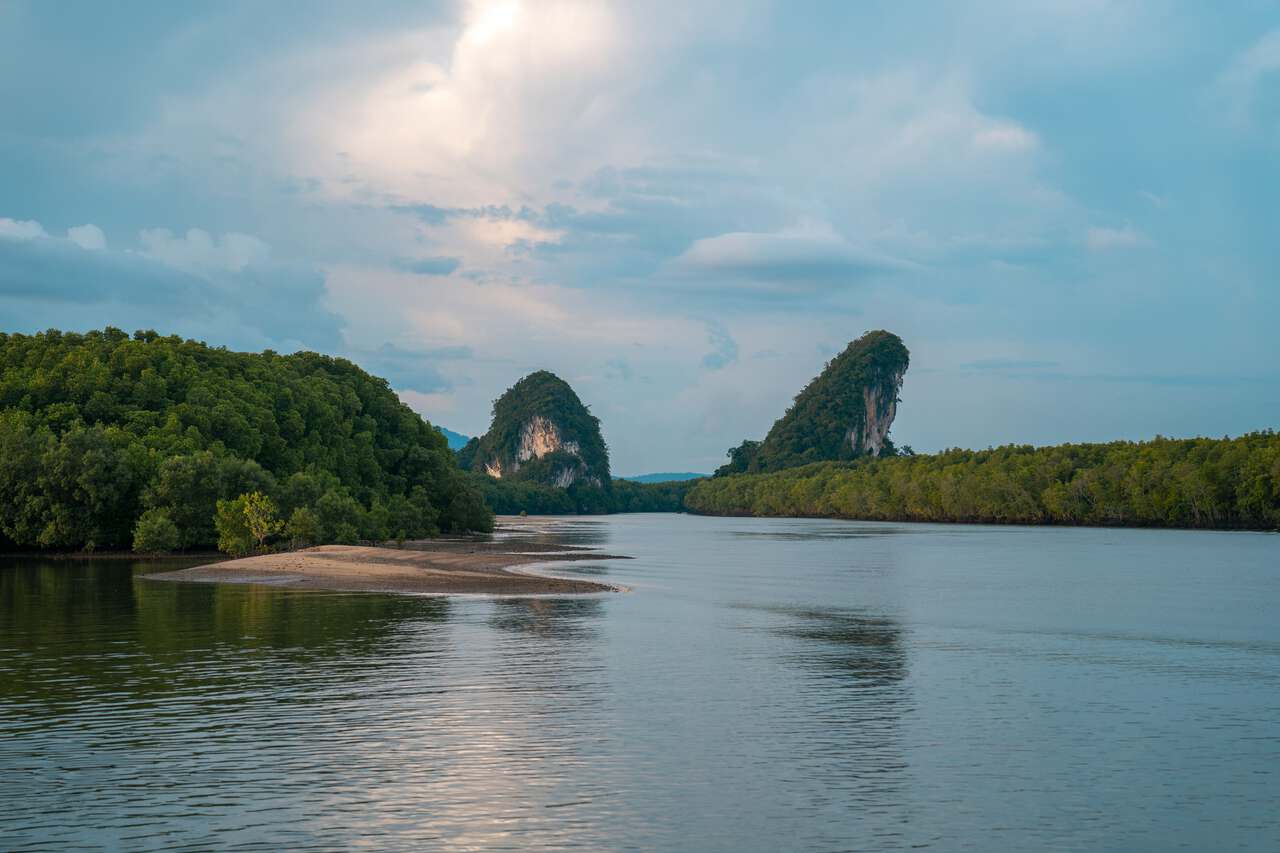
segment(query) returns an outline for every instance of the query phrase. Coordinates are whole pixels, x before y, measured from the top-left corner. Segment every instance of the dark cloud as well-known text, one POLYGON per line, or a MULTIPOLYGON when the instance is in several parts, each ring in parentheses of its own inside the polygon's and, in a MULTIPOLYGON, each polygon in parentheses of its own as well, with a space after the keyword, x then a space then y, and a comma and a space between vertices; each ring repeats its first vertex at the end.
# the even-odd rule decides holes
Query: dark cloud
POLYGON ((443 276, 453 273, 461 266, 459 258, 439 256, 416 259, 402 258, 394 260, 394 266, 401 271, 422 275, 443 276))
POLYGON ((245 347, 311 348, 332 351, 341 346, 340 319, 323 307, 324 276, 309 267, 266 263, 235 270, 182 270, 138 253, 107 250, 87 251, 64 239, 44 238, 24 241, 0 239, 0 321, 7 330, 31 330, 52 327, 98 327, 109 324, 128 329, 147 327, 194 337, 208 336, 220 343, 245 347))

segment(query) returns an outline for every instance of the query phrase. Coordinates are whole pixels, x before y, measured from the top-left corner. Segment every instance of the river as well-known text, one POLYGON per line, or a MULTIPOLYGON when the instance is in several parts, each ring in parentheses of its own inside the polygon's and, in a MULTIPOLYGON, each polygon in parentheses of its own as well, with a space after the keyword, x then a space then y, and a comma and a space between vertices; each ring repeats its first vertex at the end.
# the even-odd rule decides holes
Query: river
POLYGON ((630 593, 572 599, 433 598, 158 582, 140 578, 155 562, 19 559, 0 563, 0 849, 250 849, 811 851, 901 849, 1277 850, 1280 841, 1280 535, 1244 533, 960 526, 634 515, 533 521, 519 536, 602 548, 635 558, 555 565, 554 572, 626 584, 630 593))

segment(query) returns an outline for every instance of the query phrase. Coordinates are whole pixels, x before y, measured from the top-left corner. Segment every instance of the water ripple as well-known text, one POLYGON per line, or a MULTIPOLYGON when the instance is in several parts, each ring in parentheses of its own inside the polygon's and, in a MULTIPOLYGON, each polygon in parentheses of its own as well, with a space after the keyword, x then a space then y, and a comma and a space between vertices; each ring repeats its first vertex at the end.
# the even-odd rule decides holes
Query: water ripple
POLYGON ((637 558, 572 566, 636 588, 624 597, 510 599, 400 597, 146 582, 122 562, 18 562, 0 566, 0 849, 323 850, 335 849, 588 850, 1147 849, 1280 849, 1280 625, 1280 580, 1270 538, 968 528, 959 534, 928 526, 654 516, 535 521, 507 535, 545 546, 590 544, 637 558), (1214 579, 1230 549, 1232 584, 1214 579))

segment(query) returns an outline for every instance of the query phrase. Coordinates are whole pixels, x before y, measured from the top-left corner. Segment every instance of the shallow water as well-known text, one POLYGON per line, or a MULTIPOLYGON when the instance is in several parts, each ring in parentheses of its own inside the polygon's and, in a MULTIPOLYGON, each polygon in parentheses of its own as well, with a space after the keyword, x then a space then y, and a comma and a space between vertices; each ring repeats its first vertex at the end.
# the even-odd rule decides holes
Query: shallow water
POLYGON ((403 597, 145 581, 128 562, 13 561, 0 565, 0 849, 650 849, 673 850, 1056 849, 1280 849, 1280 536, 1266 534, 913 525, 648 515, 539 523, 540 539, 596 545, 637 559, 554 566, 556 573, 596 576, 633 587, 630 594, 573 600, 403 597))

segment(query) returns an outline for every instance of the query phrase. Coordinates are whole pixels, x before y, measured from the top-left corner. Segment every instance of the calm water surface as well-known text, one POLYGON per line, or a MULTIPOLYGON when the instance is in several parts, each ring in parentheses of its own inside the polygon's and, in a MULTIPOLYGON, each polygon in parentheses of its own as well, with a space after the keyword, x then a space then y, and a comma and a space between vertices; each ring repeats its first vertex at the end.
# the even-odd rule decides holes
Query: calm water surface
POLYGON ((128 562, 0 563, 0 849, 572 849, 701 850, 1047 849, 1170 850, 1280 849, 1280 535, 939 526, 653 515, 541 522, 528 535, 602 547, 636 558, 555 568, 631 585, 634 592, 601 598, 515 599, 400 597, 143 581, 128 562))

